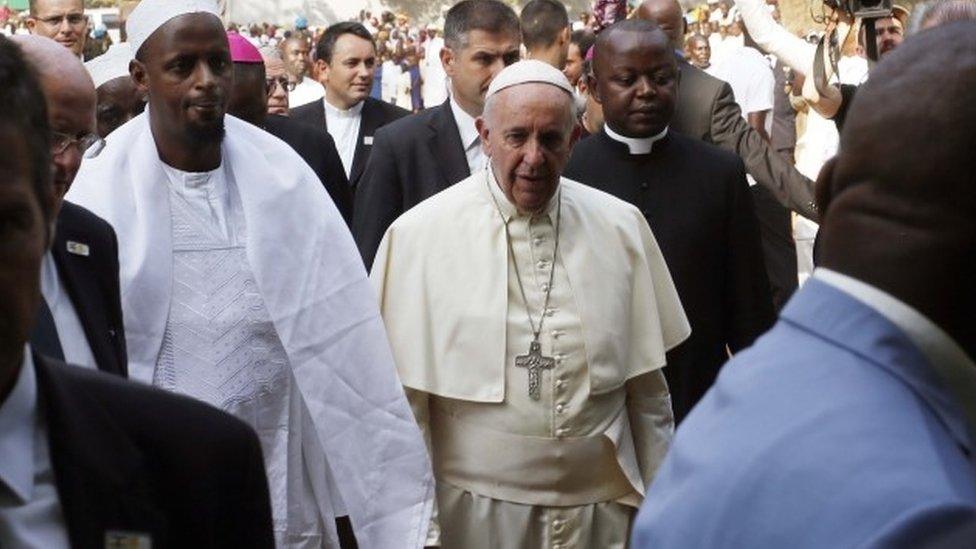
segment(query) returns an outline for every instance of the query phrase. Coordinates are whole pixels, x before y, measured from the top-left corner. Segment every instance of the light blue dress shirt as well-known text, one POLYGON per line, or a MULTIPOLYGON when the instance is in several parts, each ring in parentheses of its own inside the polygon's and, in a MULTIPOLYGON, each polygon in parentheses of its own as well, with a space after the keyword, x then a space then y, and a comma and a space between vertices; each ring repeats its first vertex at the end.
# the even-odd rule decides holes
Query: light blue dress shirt
POLYGON ((0 548, 33 548, 56 549, 70 546, 51 465, 43 416, 39 411, 36 374, 30 349, 25 347, 22 367, 15 385, 5 401, 0 404, 0 548))
POLYGON ((949 387, 945 379, 957 384, 972 380, 972 360, 938 327, 908 305, 864 283, 837 273, 819 272, 789 301, 775 327, 725 365, 714 385, 678 429, 670 453, 661 466, 634 524, 633 548, 717 548, 976 547, 976 464, 972 431, 959 395, 967 387, 949 387), (960 375, 944 375, 960 368, 960 375))

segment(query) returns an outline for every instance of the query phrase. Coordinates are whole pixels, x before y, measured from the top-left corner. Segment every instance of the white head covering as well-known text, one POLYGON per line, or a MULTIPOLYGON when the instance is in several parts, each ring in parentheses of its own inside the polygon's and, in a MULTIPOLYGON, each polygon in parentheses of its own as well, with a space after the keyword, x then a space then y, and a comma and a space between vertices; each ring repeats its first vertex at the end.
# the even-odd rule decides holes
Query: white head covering
POLYGON ((129 43, 125 42, 119 44, 115 44, 110 47, 107 52, 89 61, 84 64, 92 78, 96 89, 105 83, 118 77, 129 76, 129 66, 130 62, 133 58, 132 50, 129 43))
POLYGON ((490 84, 486 95, 486 99, 504 89, 517 85, 529 83, 540 83, 552 85, 565 91, 572 96, 574 92, 571 85, 563 73, 551 65, 542 61, 529 59, 516 62, 501 71, 490 84))
POLYGON ((170 20, 181 15, 196 13, 209 13, 219 18, 219 11, 215 0, 142 0, 129 16, 126 22, 128 41, 131 45, 131 51, 135 54, 146 40, 159 28, 170 20))

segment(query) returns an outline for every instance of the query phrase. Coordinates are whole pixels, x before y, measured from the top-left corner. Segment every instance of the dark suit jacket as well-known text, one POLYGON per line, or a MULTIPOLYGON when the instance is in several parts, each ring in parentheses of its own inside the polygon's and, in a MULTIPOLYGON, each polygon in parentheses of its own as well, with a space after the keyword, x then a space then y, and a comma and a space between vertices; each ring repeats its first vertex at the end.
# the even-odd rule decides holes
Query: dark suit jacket
POLYGON ((317 175, 348 225, 352 223, 352 192, 333 139, 324 129, 308 125, 284 116, 268 115, 265 119, 264 129, 291 146, 313 170, 317 175))
POLYGON ((389 225, 404 212, 423 200, 469 176, 470 172, 458 128, 449 101, 441 105, 399 120, 377 131, 371 158, 355 195, 353 234, 367 268, 371 267, 378 246, 389 225))
POLYGON ((626 147, 601 132, 578 143, 565 171, 566 176, 614 195, 636 206, 645 216, 662 251, 692 329, 690 338, 668 354, 668 366, 665 370, 671 390, 676 420, 683 418, 710 386, 728 355, 726 348, 737 351, 745 347, 772 325, 775 317, 761 249, 758 225, 742 162, 734 155, 706 143, 672 132, 656 143, 649 155, 630 155, 626 147))
POLYGON ((79 367, 68 366, 34 353, 39 402, 45 416, 53 471, 71 545, 78 548, 104 547, 107 530, 150 534, 153 548, 186 547, 273 548, 270 501, 260 445, 254 432, 242 422, 203 403, 79 367))
POLYGON ((726 83, 681 60, 679 64, 681 75, 678 94, 677 109, 670 128, 687 136, 717 145, 740 156, 748 172, 761 184, 770 190, 781 204, 810 219, 818 220, 814 198, 814 183, 797 171, 787 158, 773 150, 769 144, 746 122, 735 100, 731 87, 726 83))
POLYGON ((52 251, 60 282, 70 299, 85 333, 91 351, 100 370, 125 377, 127 373, 127 357, 120 294, 118 249, 117 238, 111 225, 85 208, 65 201, 58 216, 52 251), (88 256, 67 251, 69 242, 87 245, 88 256))
MULTIPOLYGON (((367 96, 363 105, 359 134, 357 138, 357 144, 349 177, 349 182, 353 189, 357 188, 373 148, 370 143, 378 129, 411 113, 407 110, 367 96)), ((325 129, 327 125, 323 100, 319 100, 290 110, 290 117, 301 122, 325 129)))

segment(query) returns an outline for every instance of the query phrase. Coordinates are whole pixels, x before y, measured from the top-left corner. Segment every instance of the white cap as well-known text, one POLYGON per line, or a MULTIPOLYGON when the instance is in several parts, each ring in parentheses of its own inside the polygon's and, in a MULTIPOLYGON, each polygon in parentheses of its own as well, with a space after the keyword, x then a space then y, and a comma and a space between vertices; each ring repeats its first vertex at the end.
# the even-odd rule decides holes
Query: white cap
POLYGON ((96 89, 105 83, 118 77, 129 76, 129 65, 133 57, 132 51, 129 43, 125 42, 112 45, 105 53, 89 61, 84 64, 92 78, 96 89))
POLYGON ((219 18, 219 11, 215 0, 142 0, 131 13, 126 22, 127 37, 134 55, 148 38, 159 28, 172 19, 182 15, 196 13, 209 13, 219 18))
POLYGON ((573 96, 573 88, 563 73, 548 63, 537 60, 523 60, 512 64, 502 70, 493 80, 490 84, 486 95, 486 99, 504 89, 514 86, 529 83, 537 83, 548 84, 559 88, 573 96))

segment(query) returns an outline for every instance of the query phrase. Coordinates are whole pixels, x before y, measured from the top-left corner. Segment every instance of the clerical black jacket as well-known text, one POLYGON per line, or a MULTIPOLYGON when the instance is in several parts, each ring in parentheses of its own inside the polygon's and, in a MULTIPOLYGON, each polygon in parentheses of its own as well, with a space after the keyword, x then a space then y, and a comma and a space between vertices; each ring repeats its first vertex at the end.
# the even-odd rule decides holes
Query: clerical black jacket
POLYGON ((649 155, 631 155, 627 147, 602 132, 584 139, 577 145, 565 171, 565 176, 612 194, 638 207, 645 216, 661 248, 692 329, 691 337, 668 354, 668 365, 665 371, 671 390, 676 420, 680 421, 709 388, 729 354, 745 347, 773 324, 774 316, 768 280, 764 266, 756 216, 741 159, 712 145, 672 132, 655 143, 649 155))

